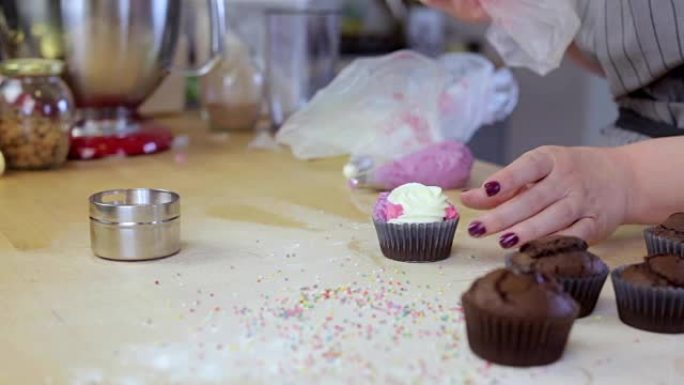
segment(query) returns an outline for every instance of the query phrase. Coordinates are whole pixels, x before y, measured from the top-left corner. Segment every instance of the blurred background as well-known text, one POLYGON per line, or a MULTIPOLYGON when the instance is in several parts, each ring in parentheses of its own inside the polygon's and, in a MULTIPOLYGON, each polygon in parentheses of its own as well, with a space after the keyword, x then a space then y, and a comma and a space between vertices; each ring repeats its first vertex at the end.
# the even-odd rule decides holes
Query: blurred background
MULTIPOLYGON (((225 9, 224 20, 215 20, 217 13, 205 11, 217 4, 204 0, 151 0, 146 9, 132 0, 87 1, 0 0, 2 53, 6 57, 35 57, 58 58, 66 61, 66 78, 73 91, 81 117, 73 135, 71 158, 95 157, 90 149, 102 147, 104 142, 77 142, 84 137, 105 137, 109 131, 138 133, 138 116, 156 116, 190 110, 201 112, 216 131, 257 130, 266 125, 277 126, 348 63, 357 58, 384 54, 407 47, 429 56, 462 51, 481 53, 500 66, 500 61, 484 39, 485 26, 462 23, 412 0, 218 0, 225 9), (112 76, 112 48, 121 49, 122 66, 118 76, 112 76), (70 15, 75 21, 86 17, 96 21, 91 26, 69 25, 70 15), (218 40, 216 34, 222 21, 227 25, 228 31, 218 40), (195 72, 181 71, 167 71, 171 66, 193 68, 195 72), (110 20, 111 30, 103 28, 99 20, 110 20), (138 45, 131 44, 131 36, 139 36, 138 45), (182 3, 182 12, 171 6, 182 3), (133 93, 137 97, 125 101, 133 93), (216 65, 207 73, 211 63, 216 65)), ((520 88, 520 102, 513 115, 504 122, 482 128, 470 144, 476 157, 503 165, 531 148, 545 144, 572 145, 603 145, 601 130, 612 122, 617 114, 605 81, 565 62, 561 68, 543 78, 525 70, 514 70, 520 88)), ((162 132, 151 131, 154 142, 143 142, 138 152, 152 152, 170 144, 162 132)))
MULTIPOLYGON (((339 67, 361 56, 384 54, 402 48, 409 48, 431 56, 454 51, 469 51, 483 54, 496 63, 500 63, 495 52, 487 44, 484 37, 486 26, 459 22, 416 1, 386 0, 308 0, 228 0, 227 7, 231 27, 247 40, 252 50, 258 53, 263 45, 263 36, 258 32, 264 23, 260 18, 264 9, 271 7, 289 7, 303 9, 337 8, 341 13, 341 55, 339 67)), ((478 158, 501 164, 507 163, 529 149, 545 144, 572 145, 604 145, 601 130, 615 120, 617 112, 605 80, 581 69, 568 61, 560 68, 544 78, 524 69, 514 71, 520 86, 520 102, 511 118, 499 124, 482 128, 469 144, 478 158)))

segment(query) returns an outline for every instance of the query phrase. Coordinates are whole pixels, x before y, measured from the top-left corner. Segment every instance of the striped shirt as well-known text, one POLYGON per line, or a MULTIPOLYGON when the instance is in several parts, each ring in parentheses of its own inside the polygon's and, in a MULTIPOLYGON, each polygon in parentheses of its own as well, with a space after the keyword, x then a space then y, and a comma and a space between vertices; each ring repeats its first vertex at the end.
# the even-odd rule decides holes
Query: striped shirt
POLYGON ((621 110, 621 119, 616 123, 619 127, 623 116, 647 119, 623 128, 639 131, 644 122, 652 121, 656 123, 642 133, 651 136, 670 136, 679 133, 679 129, 684 129, 684 0, 576 0, 578 14, 582 22, 582 26, 575 40, 578 47, 603 68, 612 91, 621 110))

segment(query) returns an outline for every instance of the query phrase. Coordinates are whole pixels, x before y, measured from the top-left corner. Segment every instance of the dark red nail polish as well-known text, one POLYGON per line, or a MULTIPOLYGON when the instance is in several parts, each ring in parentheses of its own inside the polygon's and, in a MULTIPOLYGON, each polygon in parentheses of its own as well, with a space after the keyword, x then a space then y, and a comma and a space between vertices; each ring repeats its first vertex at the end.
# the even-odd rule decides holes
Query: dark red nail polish
POLYGON ((514 233, 508 233, 504 234, 500 237, 499 242, 502 248, 508 249, 513 247, 519 243, 519 237, 514 233))
POLYGON ((483 236, 486 232, 486 227, 482 224, 484 223, 477 221, 475 221, 470 223, 468 227, 468 233, 473 237, 477 238, 483 236))
POLYGON ((492 182, 487 182, 484 186, 485 191, 488 196, 491 197, 499 193, 501 189, 501 184, 500 186, 499 182, 494 181, 490 181, 492 182))

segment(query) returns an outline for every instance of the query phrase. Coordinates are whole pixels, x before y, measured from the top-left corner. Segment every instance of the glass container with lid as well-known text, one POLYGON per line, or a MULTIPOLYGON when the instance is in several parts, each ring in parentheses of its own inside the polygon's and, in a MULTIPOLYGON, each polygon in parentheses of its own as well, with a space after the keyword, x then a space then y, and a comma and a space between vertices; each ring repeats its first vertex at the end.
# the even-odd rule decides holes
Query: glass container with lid
POLYGON ((0 63, 0 73, 3 77, 0 83, 0 150, 4 155, 8 168, 19 169, 46 169, 60 167, 67 158, 70 140, 70 132, 73 122, 74 103, 72 93, 60 76, 64 67, 63 62, 57 60, 39 59, 12 59, 0 63))

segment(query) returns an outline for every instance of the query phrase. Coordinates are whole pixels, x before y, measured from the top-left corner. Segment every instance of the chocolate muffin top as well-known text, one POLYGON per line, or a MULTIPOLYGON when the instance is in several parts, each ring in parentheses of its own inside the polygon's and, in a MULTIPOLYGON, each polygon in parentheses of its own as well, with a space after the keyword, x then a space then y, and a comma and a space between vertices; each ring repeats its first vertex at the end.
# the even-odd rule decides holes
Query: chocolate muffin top
POLYGON ((497 269, 476 280, 462 298, 463 302, 467 302, 483 310, 505 316, 521 318, 557 318, 576 317, 579 309, 576 303, 562 288, 554 279, 537 273, 525 273, 517 272, 507 269, 497 269))
POLYGON ((564 236, 548 236, 527 243, 520 247, 519 251, 509 256, 509 263, 512 268, 524 272, 536 271, 545 274, 561 278, 571 278, 591 276, 606 273, 608 268, 599 257, 589 252, 587 243, 580 238, 564 236))
POLYGON ((669 286, 673 287, 684 288, 684 258, 679 256, 667 254, 660 254, 651 256, 645 258, 645 262, 629 266, 622 271, 621 276, 624 280, 636 285, 655 287, 662 287, 669 286))
POLYGON ((661 224, 655 227, 654 230, 656 235, 665 236, 679 239, 684 241, 684 212, 679 212, 671 215, 661 224))

